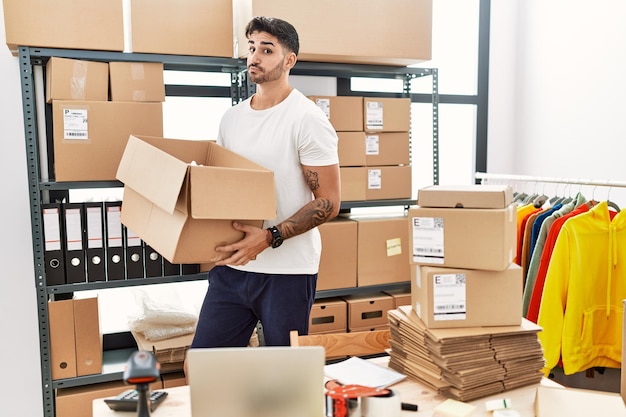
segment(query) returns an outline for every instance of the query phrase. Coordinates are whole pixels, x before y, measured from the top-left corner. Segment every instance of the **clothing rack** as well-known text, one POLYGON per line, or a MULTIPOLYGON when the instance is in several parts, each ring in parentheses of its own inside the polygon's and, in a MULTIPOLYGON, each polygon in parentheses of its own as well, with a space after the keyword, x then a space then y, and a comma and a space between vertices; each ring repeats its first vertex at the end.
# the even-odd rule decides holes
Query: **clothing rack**
POLYGON ((626 182, 608 180, 588 179, 582 179, 562 177, 551 177, 535 176, 521 175, 499 174, 476 172, 474 177, 478 180, 497 180, 512 181, 535 182, 577 185, 609 187, 621 187, 626 188, 626 182))

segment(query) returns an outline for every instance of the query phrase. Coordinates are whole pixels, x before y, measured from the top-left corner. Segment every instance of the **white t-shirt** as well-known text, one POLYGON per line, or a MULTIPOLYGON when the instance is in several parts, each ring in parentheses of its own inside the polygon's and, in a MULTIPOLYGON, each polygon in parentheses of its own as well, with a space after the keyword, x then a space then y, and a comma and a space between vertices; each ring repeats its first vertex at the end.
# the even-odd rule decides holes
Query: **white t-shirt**
MULTIPOLYGON (((294 88, 285 100, 273 107, 262 110, 255 110, 250 107, 251 98, 227 110, 221 121, 217 141, 221 145, 273 171, 276 189, 277 218, 264 221, 264 228, 277 224, 291 216, 314 198, 313 194, 307 184, 303 175, 301 165, 318 166, 326 166, 338 163, 337 145, 338 141, 337 134, 322 110, 317 107, 313 101, 294 88)), ((268 248, 246 265, 235 268, 252 272, 283 274, 314 274, 318 272, 321 249, 321 240, 318 229, 315 228, 303 234, 285 240, 278 249, 268 248)))

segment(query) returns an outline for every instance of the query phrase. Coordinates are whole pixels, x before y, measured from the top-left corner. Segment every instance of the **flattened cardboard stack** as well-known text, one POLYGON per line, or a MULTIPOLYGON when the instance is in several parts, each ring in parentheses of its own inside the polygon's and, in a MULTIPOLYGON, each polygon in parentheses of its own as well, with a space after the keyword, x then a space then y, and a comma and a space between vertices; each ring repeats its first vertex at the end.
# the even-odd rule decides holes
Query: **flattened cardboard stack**
POLYGON ((516 326, 497 326, 433 329, 426 326, 409 306, 401 306, 388 312, 391 348, 389 366, 394 369, 424 384, 446 396, 461 401, 469 401, 524 386, 539 383, 542 377, 541 369, 544 365, 543 353, 537 337, 540 327, 526 320, 516 326))

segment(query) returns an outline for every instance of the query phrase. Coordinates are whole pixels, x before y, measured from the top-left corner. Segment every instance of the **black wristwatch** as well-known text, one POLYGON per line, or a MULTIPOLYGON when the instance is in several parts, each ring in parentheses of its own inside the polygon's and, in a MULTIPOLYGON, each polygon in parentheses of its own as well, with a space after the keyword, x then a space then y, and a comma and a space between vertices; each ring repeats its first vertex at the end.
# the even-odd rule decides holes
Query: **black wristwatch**
POLYGON ((283 238, 280 232, 277 227, 273 226, 267 229, 271 235, 271 240, 270 244, 272 248, 278 248, 283 242, 283 238))

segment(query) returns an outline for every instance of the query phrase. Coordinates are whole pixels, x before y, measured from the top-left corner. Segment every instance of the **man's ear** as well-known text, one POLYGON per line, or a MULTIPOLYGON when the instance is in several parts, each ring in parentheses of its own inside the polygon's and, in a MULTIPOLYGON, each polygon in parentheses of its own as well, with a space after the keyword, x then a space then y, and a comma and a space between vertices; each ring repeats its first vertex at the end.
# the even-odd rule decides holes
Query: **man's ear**
POLYGON ((295 65, 297 61, 297 57, 295 53, 294 52, 290 52, 286 55, 285 59, 285 63, 286 69, 290 70, 295 65))

